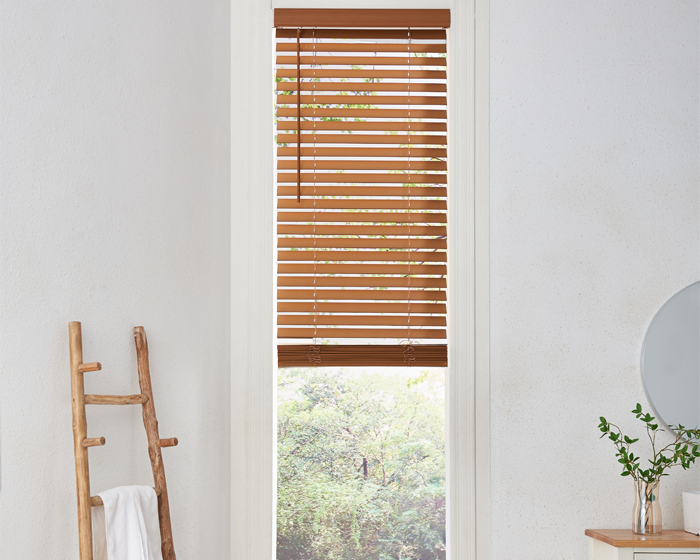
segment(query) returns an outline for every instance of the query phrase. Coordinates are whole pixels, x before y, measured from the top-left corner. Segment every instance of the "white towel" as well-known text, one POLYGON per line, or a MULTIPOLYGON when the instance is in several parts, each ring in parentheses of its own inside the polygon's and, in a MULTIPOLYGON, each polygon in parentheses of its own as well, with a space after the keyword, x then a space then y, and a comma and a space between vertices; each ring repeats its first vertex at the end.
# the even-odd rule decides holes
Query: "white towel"
POLYGON ((153 488, 146 486, 124 486, 98 493, 105 505, 92 508, 93 542, 93 550, 94 560, 162 560, 160 531, 157 507, 157 497, 153 488))

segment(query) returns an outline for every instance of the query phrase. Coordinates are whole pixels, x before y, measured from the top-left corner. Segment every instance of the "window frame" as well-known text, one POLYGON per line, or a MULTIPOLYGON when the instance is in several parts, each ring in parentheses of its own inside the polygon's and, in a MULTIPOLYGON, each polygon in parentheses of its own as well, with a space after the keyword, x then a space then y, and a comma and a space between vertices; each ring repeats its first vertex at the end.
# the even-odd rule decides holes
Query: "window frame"
POLYGON ((447 535, 449 560, 488 560, 490 552, 489 305, 489 171, 488 0, 374 0, 365 4, 343 0, 272 0, 272 5, 256 0, 242 0, 233 7, 231 19, 231 356, 231 558, 274 560, 276 543, 276 405, 275 384, 276 370, 274 236, 275 213, 273 131, 273 8, 450 8, 452 21, 448 34, 448 338, 449 364, 447 374, 447 535))

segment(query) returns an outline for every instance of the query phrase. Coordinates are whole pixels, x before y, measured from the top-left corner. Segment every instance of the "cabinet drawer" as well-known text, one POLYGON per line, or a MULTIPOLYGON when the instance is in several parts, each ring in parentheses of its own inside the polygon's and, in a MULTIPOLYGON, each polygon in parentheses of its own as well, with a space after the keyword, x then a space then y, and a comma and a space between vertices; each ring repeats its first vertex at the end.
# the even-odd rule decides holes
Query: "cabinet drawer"
POLYGON ((664 552, 662 553, 634 553, 634 560, 700 560, 700 553, 677 552, 664 552))

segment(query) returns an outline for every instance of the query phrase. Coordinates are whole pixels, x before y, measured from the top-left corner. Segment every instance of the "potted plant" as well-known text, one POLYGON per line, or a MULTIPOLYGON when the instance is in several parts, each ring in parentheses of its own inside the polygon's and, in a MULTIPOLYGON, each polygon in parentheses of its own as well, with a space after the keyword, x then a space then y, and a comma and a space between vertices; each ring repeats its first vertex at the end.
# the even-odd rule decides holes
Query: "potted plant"
POLYGON ((688 429, 681 425, 672 425, 668 426, 675 432, 675 440, 657 450, 656 434, 664 431, 650 414, 644 413, 639 402, 632 413, 645 424, 647 434, 651 443, 653 458, 648 460, 649 467, 645 469, 640 466, 641 458, 630 451, 631 445, 640 440, 630 438, 622 433, 621 429, 616 425, 608 422, 604 417, 600 417, 599 429, 602 433, 601 438, 606 436, 616 445, 618 461, 623 467, 621 475, 632 477, 635 485, 635 503, 633 511, 633 533, 648 535, 660 534, 662 530, 661 512, 659 504, 659 483, 662 476, 668 476, 667 469, 680 465, 684 470, 689 468, 700 455, 700 428, 688 429))

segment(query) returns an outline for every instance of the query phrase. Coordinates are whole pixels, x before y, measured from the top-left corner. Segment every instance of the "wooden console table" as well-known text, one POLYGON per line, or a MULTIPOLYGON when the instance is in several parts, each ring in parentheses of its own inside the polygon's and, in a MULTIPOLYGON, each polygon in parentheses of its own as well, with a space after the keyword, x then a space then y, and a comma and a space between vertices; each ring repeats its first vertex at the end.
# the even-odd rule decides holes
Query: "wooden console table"
POLYGON ((589 560, 700 560, 700 537, 684 531, 674 530, 664 530, 660 536, 648 536, 636 535, 630 530, 598 530, 586 529, 585 534, 589 539, 589 560))

